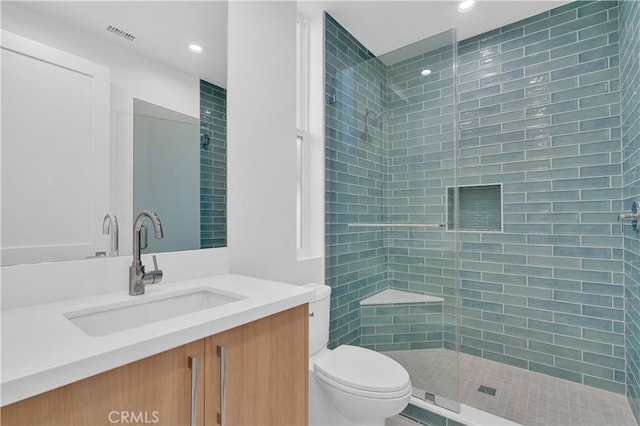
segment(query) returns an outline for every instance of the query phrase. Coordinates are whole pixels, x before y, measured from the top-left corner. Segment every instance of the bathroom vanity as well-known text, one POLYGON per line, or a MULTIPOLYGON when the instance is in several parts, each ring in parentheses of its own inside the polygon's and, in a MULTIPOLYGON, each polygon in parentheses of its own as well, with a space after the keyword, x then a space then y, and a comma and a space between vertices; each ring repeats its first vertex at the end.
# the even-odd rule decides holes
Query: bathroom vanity
POLYGON ((308 303, 312 295, 306 288, 231 274, 226 274, 148 288, 146 295, 133 297, 123 292, 19 309, 3 311, 2 402, 2 424, 32 425, 37 424, 82 425, 122 423, 172 425, 240 425, 245 424, 298 425, 308 423, 308 303), (104 312, 118 311, 120 316, 127 316, 131 307, 159 303, 181 302, 175 295, 201 293, 207 291, 234 297, 222 304, 138 326, 120 327, 115 331, 73 321, 78 315, 95 316, 99 324, 104 312))

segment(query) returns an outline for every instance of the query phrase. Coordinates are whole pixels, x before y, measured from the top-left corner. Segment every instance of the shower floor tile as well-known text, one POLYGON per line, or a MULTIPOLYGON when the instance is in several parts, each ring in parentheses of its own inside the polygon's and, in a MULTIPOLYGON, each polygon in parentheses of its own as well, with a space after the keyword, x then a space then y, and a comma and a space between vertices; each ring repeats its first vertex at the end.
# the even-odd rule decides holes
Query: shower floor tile
POLYGON ((462 403, 527 426, 541 425, 584 426, 590 425, 627 426, 637 425, 625 396, 473 356, 459 353, 459 370, 456 374, 456 352, 444 349, 428 349, 426 350, 396 351, 384 353, 400 362, 408 370, 414 386, 426 391, 456 401, 456 385, 459 377, 459 399, 462 403), (481 385, 496 389, 495 396, 478 391, 481 385))

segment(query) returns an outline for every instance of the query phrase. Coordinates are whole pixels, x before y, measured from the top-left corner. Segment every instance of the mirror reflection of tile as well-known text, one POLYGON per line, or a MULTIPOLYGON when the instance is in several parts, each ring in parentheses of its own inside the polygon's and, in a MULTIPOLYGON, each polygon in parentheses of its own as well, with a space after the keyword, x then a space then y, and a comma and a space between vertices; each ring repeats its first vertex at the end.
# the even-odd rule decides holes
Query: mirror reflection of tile
POLYGON ((226 89, 201 80, 200 85, 200 116, 201 134, 200 183, 201 229, 201 248, 225 247, 227 243, 226 217, 227 213, 226 202, 227 194, 226 171, 226 89))

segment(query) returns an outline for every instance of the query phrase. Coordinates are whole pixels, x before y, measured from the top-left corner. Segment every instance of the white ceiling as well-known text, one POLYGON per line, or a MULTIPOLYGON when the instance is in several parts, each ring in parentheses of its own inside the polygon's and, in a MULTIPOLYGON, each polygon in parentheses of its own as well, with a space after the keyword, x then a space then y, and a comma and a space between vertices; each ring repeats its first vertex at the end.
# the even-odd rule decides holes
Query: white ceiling
POLYGON ((520 20, 569 2, 565 0, 505 0, 501 1, 489 0, 479 0, 475 8, 466 14, 457 11, 458 0, 373 1, 361 0, 343 1, 330 1, 319 2, 302 0, 298 6, 304 10, 309 10, 320 7, 324 9, 372 52, 378 56, 456 27, 458 40, 463 40, 520 20))
MULTIPOLYGON (((227 26, 227 2, 223 0, 190 1, 186 0, 161 1, 22 1, 21 4, 108 41, 226 88, 227 26), (109 24, 137 36, 135 41, 131 42, 104 31, 109 24), (205 47, 203 55, 193 55, 185 47, 190 43, 199 43, 205 47)), ((457 39, 462 40, 514 22, 569 2, 565 0, 480 0, 472 11, 464 14, 457 11, 458 0, 415 0, 411 1, 343 0, 323 1, 299 0, 298 7, 304 12, 326 10, 372 52, 378 56, 453 28, 457 29, 457 39)))
POLYGON ((218 85, 226 88, 227 58, 227 1, 200 1, 175 0, 173 1, 21 1, 20 4, 105 40, 218 85), (134 41, 128 41, 104 30, 109 24, 136 36, 134 41), (205 48, 204 52, 198 55, 188 52, 187 45, 195 42, 205 48))

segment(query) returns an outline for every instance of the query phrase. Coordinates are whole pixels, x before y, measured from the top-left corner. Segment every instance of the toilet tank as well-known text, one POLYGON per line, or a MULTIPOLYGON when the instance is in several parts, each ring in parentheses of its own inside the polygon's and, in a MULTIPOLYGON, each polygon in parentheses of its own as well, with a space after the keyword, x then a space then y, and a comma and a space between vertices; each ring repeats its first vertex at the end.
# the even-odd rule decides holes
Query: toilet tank
POLYGON ((316 293, 314 298, 309 304, 309 356, 313 355, 325 348, 328 343, 329 337, 330 301, 331 287, 319 284, 308 284, 304 286, 313 289, 316 293))

